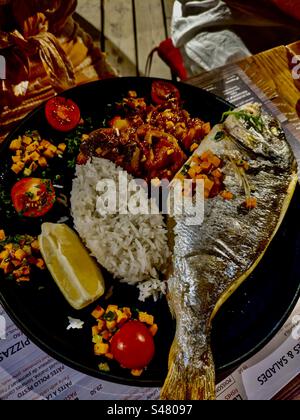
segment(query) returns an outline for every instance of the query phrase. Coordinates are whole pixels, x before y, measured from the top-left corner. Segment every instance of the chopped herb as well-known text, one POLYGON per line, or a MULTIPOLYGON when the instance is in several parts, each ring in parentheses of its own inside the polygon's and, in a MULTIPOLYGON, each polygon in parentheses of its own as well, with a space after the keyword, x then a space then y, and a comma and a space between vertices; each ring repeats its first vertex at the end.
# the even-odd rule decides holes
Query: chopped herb
POLYGON ((113 312, 112 311, 108 312, 107 314, 105 314, 103 318, 105 318, 103 319, 109 322, 115 321, 117 319, 117 315, 113 312))
POLYGON ((214 139, 216 142, 219 142, 225 138, 225 132, 223 131, 219 131, 216 135, 214 139))
POLYGON ((133 319, 137 319, 139 318, 139 314, 140 312, 137 308, 133 308, 132 311, 132 317, 133 319))
POLYGON ((189 165, 185 165, 182 170, 182 174, 185 175, 187 175, 190 168, 190 166, 189 165))
POLYGON ((34 198, 34 194, 31 192, 26 192, 25 194, 28 198, 33 199, 34 198))
POLYGON ((236 117, 237 119, 242 120, 246 122, 248 126, 248 128, 253 128, 261 133, 263 132, 265 126, 263 120, 261 116, 256 116, 252 114, 248 113, 244 111, 228 111, 223 114, 222 121, 224 121, 227 117, 231 115, 236 117))
POLYGON ((108 364, 109 363, 101 363, 100 365, 99 363, 99 367, 98 365, 100 371, 103 372, 109 373, 110 372, 110 368, 108 364))

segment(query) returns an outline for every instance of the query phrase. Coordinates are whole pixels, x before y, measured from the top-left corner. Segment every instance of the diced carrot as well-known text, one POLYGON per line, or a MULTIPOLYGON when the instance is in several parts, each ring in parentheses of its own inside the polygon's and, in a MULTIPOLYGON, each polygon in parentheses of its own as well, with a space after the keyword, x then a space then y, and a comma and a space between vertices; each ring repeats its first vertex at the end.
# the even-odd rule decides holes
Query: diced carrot
POLYGON ((108 352, 108 353, 105 354, 105 357, 110 360, 113 360, 114 358, 113 354, 112 354, 108 352))
POLYGON ((33 141, 34 140, 30 137, 28 136, 23 136, 22 141, 23 144, 27 146, 31 144, 33 141))
POLYGON ((235 197, 234 196, 231 192, 225 191, 224 190, 221 194, 222 198, 225 200, 231 200, 235 197))
POLYGON ((99 331, 100 333, 98 326, 93 326, 92 329, 92 335, 93 337, 99 335, 99 331))
POLYGON ((28 154, 30 154, 38 149, 39 145, 39 143, 38 142, 34 142, 32 143, 26 147, 26 150, 28 154))
POLYGON ((197 175, 201 173, 201 167, 197 165, 193 166, 189 169, 188 174, 193 180, 197 175))
POLYGON ((212 173, 212 175, 215 177, 213 178, 221 179, 223 176, 223 174, 220 169, 215 169, 212 173))
POLYGON ((21 173, 20 172, 24 169, 25 165, 24 163, 20 162, 17 163, 11 166, 11 168, 13 172, 17 175, 21 173))
POLYGON ((9 149, 11 150, 9 151, 14 151, 14 152, 20 149, 21 149, 22 145, 22 141, 21 138, 19 138, 14 140, 13 140, 10 145, 9 149))
POLYGON ((117 312, 119 309, 120 308, 116 305, 110 305, 107 307, 106 314, 108 314, 110 312, 117 312))
POLYGON ((10 252, 7 250, 3 250, 0 254, 0 261, 7 259, 10 255, 10 252))
POLYGON ((149 329, 149 330, 153 337, 154 336, 157 334, 158 330, 158 326, 157 324, 153 324, 149 329))
POLYGON ((207 191, 209 194, 214 186, 214 182, 209 179, 207 179, 206 178, 204 187, 205 191, 207 191))
POLYGON ((193 143, 190 149, 190 150, 192 153, 196 150, 198 150, 196 149, 200 146, 199 145, 198 143, 193 143))
POLYGON ((202 132, 203 136, 205 136, 210 133, 211 129, 211 125, 210 123, 207 123, 203 124, 202 128, 202 132))
POLYGON ((106 321, 106 326, 109 331, 113 331, 117 326, 117 322, 115 321, 106 321))
POLYGON ((132 317, 132 313, 130 309, 131 308, 125 307, 123 308, 123 312, 127 315, 129 319, 132 317))
POLYGON ((212 167, 212 164, 209 162, 202 162, 200 166, 201 170, 201 173, 207 173, 205 174, 209 173, 212 167))
POLYGON ((101 343, 94 345, 94 349, 95 355, 97 355, 102 356, 107 354, 108 352, 109 354, 110 346, 107 344, 101 343))
POLYGON ((257 199, 253 197, 249 197, 251 198, 246 199, 245 206, 247 209, 251 210, 256 208, 257 206, 257 199))
POLYGON ((24 261, 22 260, 27 257, 27 256, 26 252, 21 249, 18 249, 15 253, 15 258, 20 261, 24 261))
POLYGON ((65 151, 67 147, 68 146, 64 143, 62 143, 58 145, 58 150, 62 152, 66 152, 65 151))
POLYGON ((43 153, 44 157, 48 159, 53 159, 55 156, 56 150, 55 152, 49 148, 47 148, 43 153))
POLYGON ((221 164, 221 159, 220 159, 216 156, 214 154, 214 156, 209 159, 211 160, 209 160, 212 165, 216 168, 219 168, 221 164))
POLYGON ((137 377, 139 377, 143 374, 144 370, 132 370, 131 372, 132 376, 137 377))
POLYGON ((39 160, 40 156, 40 155, 39 153, 35 151, 34 153, 33 151, 33 153, 29 155, 29 159, 34 162, 39 160))
POLYGON ((38 252, 40 249, 39 242, 38 240, 34 240, 31 244, 31 247, 34 252, 38 252))
POLYGON ((101 335, 101 336, 104 340, 109 341, 109 338, 110 340, 112 334, 107 330, 106 330, 102 332, 101 335))
POLYGON ((45 157, 40 157, 38 161, 39 166, 43 168, 47 167, 48 165, 48 163, 45 157))
POLYGON ((12 156, 12 159, 13 163, 17 163, 21 161, 22 160, 21 156, 12 156))
POLYGON ((201 156, 201 160, 203 161, 207 161, 208 162, 212 159, 214 155, 213 154, 209 149, 208 151, 204 152, 201 156))
POLYGON ((92 316, 97 320, 101 318, 105 313, 104 309, 102 307, 98 306, 92 313, 92 316))
POLYGON ((98 323, 98 327, 97 327, 100 334, 102 331, 103 331, 106 326, 106 322, 103 320, 99 320, 98 323))
POLYGON ((41 270, 45 270, 46 266, 44 260, 40 258, 38 260, 37 258, 36 267, 39 268, 41 270))
POLYGON ((199 156, 196 155, 192 157, 191 162, 197 165, 200 165, 201 164, 201 160, 199 156))
POLYGON ((153 316, 148 314, 144 312, 139 312, 139 321, 143 323, 147 323, 145 324, 152 326, 154 323, 154 318, 153 316))
POLYGON ((41 147, 48 148, 51 144, 49 141, 43 140, 42 140, 40 144, 41 147))

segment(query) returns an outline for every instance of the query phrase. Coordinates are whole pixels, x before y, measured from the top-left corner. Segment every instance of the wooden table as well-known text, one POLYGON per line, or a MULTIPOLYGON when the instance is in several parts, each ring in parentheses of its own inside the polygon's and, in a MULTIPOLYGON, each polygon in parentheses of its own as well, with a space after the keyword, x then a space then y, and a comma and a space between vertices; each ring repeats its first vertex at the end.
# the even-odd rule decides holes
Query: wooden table
MULTIPOLYGON (((279 109, 279 111, 287 117, 288 121, 294 125, 295 129, 293 133, 299 142, 300 148, 300 105, 300 41, 287 47, 282 46, 251 57, 237 63, 237 67, 244 72, 256 88, 265 95, 267 101, 279 109), (295 80, 292 76, 294 69, 294 75, 299 75, 299 80, 295 80), (294 58, 297 54, 299 59, 294 58)), ((274 398, 277 400, 300 400, 300 373, 297 378, 293 381, 274 398)), ((200 75, 187 82, 200 87, 204 87, 206 82, 216 77, 221 78, 220 73, 228 74, 232 66, 227 66, 212 72, 200 75)))
MULTIPOLYGON (((141 0, 79 0, 77 10, 78 14, 84 18, 100 31, 101 49, 106 52, 112 65, 119 70, 122 76, 139 76, 144 75, 148 54, 170 35, 171 21, 174 0, 153 0, 149 1, 141 0)), ((156 56, 153 62, 151 75, 166 78, 171 78, 171 70, 156 56)))

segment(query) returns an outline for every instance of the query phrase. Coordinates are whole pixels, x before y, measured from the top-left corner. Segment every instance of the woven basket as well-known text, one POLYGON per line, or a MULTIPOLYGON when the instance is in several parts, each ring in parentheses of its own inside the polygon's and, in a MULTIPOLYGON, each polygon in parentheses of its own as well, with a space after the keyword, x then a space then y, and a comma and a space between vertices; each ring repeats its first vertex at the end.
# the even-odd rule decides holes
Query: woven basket
MULTIPOLYGON (((115 73, 106 60, 106 56, 94 44, 92 38, 81 29, 72 16, 77 4, 77 0, 0 0, 0 65, 6 63, 6 80, 0 80, 0 142, 13 127, 33 109, 54 95, 79 84, 85 83, 99 79, 114 77, 115 73)), ((3 76, 3 67, 0 76, 3 76)))

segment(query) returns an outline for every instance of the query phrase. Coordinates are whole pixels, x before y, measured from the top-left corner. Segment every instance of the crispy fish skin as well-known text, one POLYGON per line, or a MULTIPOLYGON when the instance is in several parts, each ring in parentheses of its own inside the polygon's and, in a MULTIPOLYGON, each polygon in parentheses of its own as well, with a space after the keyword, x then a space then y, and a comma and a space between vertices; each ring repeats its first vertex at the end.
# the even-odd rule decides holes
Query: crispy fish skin
POLYGON ((205 201, 205 218, 202 226, 186 226, 184 215, 168 221, 173 228, 173 267, 169 282, 169 290, 168 297, 171 311, 175 315, 177 323, 176 334, 169 358, 169 373, 161 394, 162 400, 215 400, 215 371, 210 345, 211 321, 222 305, 251 273, 260 261, 280 226, 294 193, 298 180, 296 162, 284 134, 277 121, 268 116, 262 115, 261 107, 255 104, 250 104, 238 110, 227 118, 225 123, 214 128, 207 138, 203 141, 196 154, 200 155, 205 151, 210 150, 224 160, 225 187, 234 194, 234 200, 226 201, 221 196, 205 201), (251 189, 251 196, 257 198, 257 207, 247 212, 243 204, 245 197, 245 190, 251 189), (246 175, 235 165, 238 160, 247 160, 250 168, 246 175), (216 134, 221 131, 225 132, 222 141, 216 141, 216 134))

